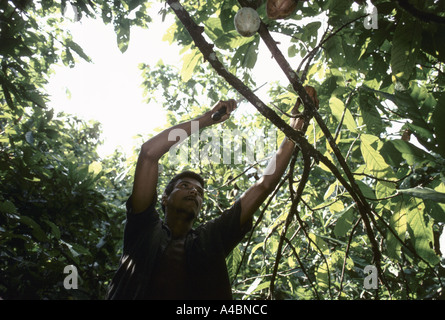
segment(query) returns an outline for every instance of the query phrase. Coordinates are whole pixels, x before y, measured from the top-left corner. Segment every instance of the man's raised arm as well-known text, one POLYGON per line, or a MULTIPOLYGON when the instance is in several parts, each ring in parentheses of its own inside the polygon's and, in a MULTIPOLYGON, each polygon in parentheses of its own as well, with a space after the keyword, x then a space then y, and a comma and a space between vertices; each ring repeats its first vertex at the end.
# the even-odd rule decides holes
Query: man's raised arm
MULTIPOLYGON (((293 142, 286 137, 285 138, 277 152, 266 170, 267 174, 265 174, 241 196, 241 225, 250 220, 256 211, 271 193, 272 193, 279 182, 286 169, 295 148, 294 142, 293 142)), ((295 130, 300 131, 304 125, 304 120, 301 118, 291 118, 290 124, 295 130)), ((318 108, 318 101, 315 90, 311 87, 306 87, 307 92, 310 94, 317 108, 318 108)), ((298 103, 295 108, 294 113, 298 112, 298 103)))
POLYGON ((263 176, 241 196, 241 225, 250 220, 255 212, 256 212, 269 195, 274 191, 288 165, 293 152, 295 148, 295 144, 286 137, 274 157, 269 164, 270 167, 266 170, 270 169, 269 174, 263 176))
POLYGON ((174 126, 163 131, 147 141, 143 144, 137 162, 133 187, 132 196, 132 202, 133 212, 138 213, 143 211, 151 205, 156 192, 158 180, 158 167, 159 159, 166 153, 181 139, 184 139, 194 133, 192 130, 196 127, 200 129, 214 124, 223 122, 229 118, 230 114, 236 107, 236 103, 233 99, 228 101, 220 101, 209 111, 197 118, 174 126), (224 107, 226 107, 226 112, 220 119, 215 121, 211 118, 212 114, 224 107), (197 121, 200 126, 192 126, 192 121, 197 121), (173 135, 176 140, 168 140, 173 135))

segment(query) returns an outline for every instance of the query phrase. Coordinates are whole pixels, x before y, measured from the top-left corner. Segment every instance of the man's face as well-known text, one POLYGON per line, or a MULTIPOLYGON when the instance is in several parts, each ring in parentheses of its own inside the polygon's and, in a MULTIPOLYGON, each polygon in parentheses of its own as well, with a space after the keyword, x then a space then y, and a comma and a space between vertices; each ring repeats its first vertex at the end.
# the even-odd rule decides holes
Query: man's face
POLYGON ((178 180, 175 185, 173 190, 168 196, 164 195, 163 200, 167 211, 173 209, 178 212, 182 212, 186 214, 188 218, 194 219, 197 217, 202 205, 204 195, 204 191, 201 184, 196 179, 185 177, 178 180))

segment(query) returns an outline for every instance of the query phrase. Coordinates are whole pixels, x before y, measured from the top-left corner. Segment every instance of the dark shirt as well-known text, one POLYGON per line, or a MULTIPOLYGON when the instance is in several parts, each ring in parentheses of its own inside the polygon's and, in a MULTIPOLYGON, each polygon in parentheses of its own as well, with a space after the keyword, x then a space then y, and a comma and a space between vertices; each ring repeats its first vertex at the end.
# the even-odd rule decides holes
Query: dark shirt
POLYGON ((187 268, 185 248, 185 238, 180 238, 178 239, 171 239, 164 252, 159 254, 158 262, 154 268, 150 283, 152 296, 148 298, 155 299, 182 300, 187 298, 187 289, 188 283, 187 268))
POLYGON ((111 282, 107 299, 186 299, 197 300, 232 299, 232 293, 225 260, 227 256, 251 228, 251 221, 240 227, 241 204, 239 200, 230 208, 214 219, 191 230, 184 239, 172 239, 169 229, 160 218, 156 208, 156 201, 142 213, 133 214, 130 199, 127 203, 127 221, 125 226, 123 252, 119 268, 111 282), (176 272, 171 277, 171 272, 176 272))

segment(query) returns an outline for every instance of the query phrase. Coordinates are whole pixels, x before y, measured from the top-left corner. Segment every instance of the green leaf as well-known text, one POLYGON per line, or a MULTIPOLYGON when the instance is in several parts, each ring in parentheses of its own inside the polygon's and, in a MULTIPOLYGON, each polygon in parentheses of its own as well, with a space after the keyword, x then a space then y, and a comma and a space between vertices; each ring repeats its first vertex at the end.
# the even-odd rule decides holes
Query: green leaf
POLYGON ((301 40, 309 46, 312 47, 316 45, 317 38, 318 35, 318 31, 321 26, 321 22, 317 21, 316 21, 308 23, 304 27, 304 31, 301 35, 301 40))
POLYGON ((252 42, 256 38, 252 37, 244 37, 239 35, 237 31, 230 31, 230 32, 219 35, 215 40, 215 45, 220 48, 225 49, 237 49, 244 45, 249 43, 252 42))
POLYGON ((375 199, 376 197, 376 196, 373 189, 367 184, 361 181, 356 181, 356 183, 363 194, 366 198, 371 199, 375 199))
POLYGON ((45 233, 42 229, 38 223, 31 218, 30 217, 21 215, 19 218, 20 222, 21 222, 31 227, 32 232, 31 232, 34 237, 39 241, 43 242, 47 242, 48 240, 45 233))
POLYGON ((330 58, 335 66, 340 67, 344 65, 345 63, 345 52, 343 46, 343 42, 341 38, 342 37, 332 37, 331 39, 327 41, 325 45, 325 49, 329 58, 330 58))
MULTIPOLYGON (((288 56, 291 58, 295 57, 296 55, 299 51, 297 47, 295 46, 297 45, 291 45, 288 49, 288 56)), ((310 74, 307 75, 310 76, 310 74)))
POLYGON ((395 148, 391 141, 385 141, 380 151, 381 155, 383 156, 386 162, 387 163, 392 166, 399 166, 404 160, 402 156, 400 151, 395 148))
POLYGON ((46 100, 45 96, 40 93, 36 90, 32 90, 24 92, 23 91, 24 96, 35 104, 41 108, 46 108, 46 100))
POLYGON ((180 73, 182 81, 186 82, 190 80, 194 72, 196 67, 200 62, 202 60, 202 56, 199 50, 200 49, 195 48, 197 49, 192 50, 192 52, 188 54, 183 57, 183 65, 180 73))
POLYGON ((231 280, 235 277, 239 264, 241 261, 242 255, 240 250, 237 245, 228 256, 226 259, 226 263, 228 271, 229 276, 231 280))
POLYGON ((388 178, 388 175, 393 175, 393 171, 381 155, 377 150, 373 148, 371 144, 379 140, 377 137, 371 135, 365 134, 361 134, 361 140, 360 149, 364 160, 366 164, 366 171, 378 178, 388 178))
POLYGON ((402 158, 406 160, 409 166, 410 165, 414 165, 415 163, 419 163, 427 159, 434 161, 434 158, 423 150, 417 147, 410 143, 403 140, 392 140, 387 142, 391 144, 401 153, 402 158))
POLYGON ((407 214, 408 210, 404 201, 397 201, 396 206, 392 215, 390 219, 389 224, 392 229, 398 237, 399 239, 396 238, 392 232, 388 231, 387 236, 387 249, 388 255, 394 259, 400 260, 400 256, 401 250, 402 245, 399 240, 404 241, 406 236, 407 228, 407 214))
POLYGON ((225 33, 235 29, 234 23, 234 19, 235 13, 233 9, 234 9, 233 2, 228 1, 224 1, 222 5, 221 12, 219 16, 220 23, 222 28, 225 33))
POLYGON ((338 122, 341 122, 343 118, 343 124, 351 131, 357 133, 357 126, 353 117, 349 109, 345 108, 345 106, 343 102, 339 99, 334 96, 330 98, 329 102, 329 106, 331 110, 333 115, 334 115, 338 122))
POLYGON ((72 169, 73 170, 69 172, 72 173, 72 181, 75 182, 80 181, 84 181, 86 178, 88 174, 88 166, 86 165, 81 165, 83 166, 76 167, 72 169))
POLYGON ((204 30, 207 36, 214 42, 218 39, 219 36, 227 34, 225 33, 227 32, 222 32, 222 27, 221 23, 222 21, 218 18, 209 18, 204 22, 205 26, 204 30))
POLYGON ((91 255, 90 251, 81 245, 76 243, 73 243, 72 246, 72 250, 74 250, 79 255, 86 255, 91 256, 91 255))
POLYGON ((411 196, 413 197, 420 198, 426 200, 431 200, 436 202, 445 203, 445 193, 439 192, 429 188, 422 188, 418 187, 416 188, 402 189, 398 190, 398 193, 402 194, 406 194, 411 196))
POLYGON ((435 253, 433 249, 434 239, 432 228, 432 222, 430 221, 426 222, 424 210, 425 209, 424 204, 419 200, 414 198, 410 198, 409 203, 408 220, 409 230, 411 234, 411 240, 417 253, 418 254, 429 263, 433 265, 437 264, 439 261, 439 257, 435 253))
MULTIPOLYGON (((231 64, 232 66, 239 65, 242 67, 246 68, 250 68, 250 69, 254 67, 256 63, 258 54, 258 46, 259 42, 256 37, 254 41, 250 41, 244 44, 238 48, 235 54, 232 59, 231 64)), ((252 39, 254 39, 253 36, 252 39)))
POLYGON ((130 38, 130 20, 123 18, 118 20, 117 23, 115 27, 115 30, 117 38, 117 42, 119 50, 123 53, 128 49, 130 38))
POLYGON ((350 208, 344 212, 337 221, 335 226, 334 229, 334 234, 338 237, 340 237, 345 236, 350 229, 352 225, 354 217, 353 210, 354 209, 350 208))
POLYGON ((437 222, 441 222, 444 223, 445 221, 445 205, 429 200, 424 200, 425 206, 425 212, 430 216, 437 222))
POLYGON ((17 209, 14 204, 14 203, 8 200, 1 202, 0 203, 0 213, 8 213, 13 214, 17 213, 17 209))
POLYGON ((61 237, 61 233, 59 227, 52 222, 48 220, 44 220, 45 223, 49 226, 50 226, 52 235, 57 239, 60 239, 61 237))
POLYGON ((384 98, 389 100, 396 104, 398 108, 397 113, 410 119, 416 121, 417 125, 421 125, 423 128, 428 126, 426 122, 422 113, 419 108, 419 102, 413 98, 409 92, 405 91, 403 92, 397 91, 393 94, 388 93, 383 91, 375 90, 365 86, 361 87, 365 90, 376 93, 384 98))
POLYGON ((436 135, 437 149, 436 149, 438 153, 445 157, 445 131, 443 126, 445 123, 445 110, 444 106, 445 100, 445 94, 440 94, 440 96, 432 114, 431 121, 434 127, 434 134, 436 135))
POLYGON ((74 58, 72 55, 70 48, 66 47, 64 51, 63 51, 61 55, 62 61, 64 64, 64 65, 69 67, 72 68, 75 66, 74 58))
POLYGON ((320 288, 325 290, 329 288, 330 281, 329 280, 328 266, 327 265, 325 262, 322 262, 318 267, 315 274, 316 275, 317 283, 320 288))
POLYGON ((88 62, 92 62, 91 58, 87 55, 84 51, 77 43, 70 39, 67 39, 66 41, 66 45, 75 52, 82 58, 86 61, 88 62))
POLYGON ((359 101, 361 114, 363 118, 363 122, 365 123, 366 127, 369 131, 371 133, 375 135, 379 135, 383 130, 383 126, 381 117, 376 107, 376 104, 379 103, 377 99, 374 96, 360 92, 360 96, 359 101))
POLYGON ((415 20, 409 18, 405 12, 402 18, 399 22, 394 33, 394 36, 392 44, 391 57, 391 66, 393 75, 398 79, 405 80, 409 80, 413 72, 419 50, 419 48, 421 41, 421 31, 422 29, 415 20))
MULTIPOLYGON (((394 195, 396 188, 396 187, 395 183, 384 181, 377 181, 375 187, 375 191, 376 197, 377 199, 382 198, 388 197, 394 195)), ((385 178, 394 178, 394 174, 390 174, 385 178)))
POLYGON ((317 235, 313 233, 310 233, 309 236, 312 241, 311 243, 311 247, 318 252, 320 252, 320 251, 324 254, 328 254, 329 252, 329 247, 326 242, 322 239, 322 237, 317 235))
POLYGON ((242 61, 242 66, 243 66, 248 69, 252 69, 255 65, 257 60, 258 54, 258 41, 254 41, 249 44, 249 45, 243 60, 242 61))
POLYGON ((96 161, 93 161, 88 167, 88 172, 92 173, 94 175, 92 176, 97 176, 102 170, 102 164, 100 162, 96 161))

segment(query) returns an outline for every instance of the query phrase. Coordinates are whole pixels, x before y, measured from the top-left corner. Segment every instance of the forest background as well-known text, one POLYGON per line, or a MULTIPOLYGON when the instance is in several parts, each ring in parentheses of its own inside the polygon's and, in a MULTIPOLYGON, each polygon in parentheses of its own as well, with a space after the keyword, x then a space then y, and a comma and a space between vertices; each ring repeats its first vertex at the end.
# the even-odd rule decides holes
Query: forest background
MULTIPOLYGON (((163 39, 181 48, 182 65, 140 63, 141 84, 148 104, 153 99, 164 108, 166 116, 153 133, 141 132, 140 142, 163 129, 201 114, 220 99, 243 98, 242 105, 250 105, 249 112, 237 112, 223 127, 241 133, 233 138, 229 164, 200 157, 178 163, 163 157, 160 190, 174 173, 184 169, 196 170, 207 177, 205 213, 200 222, 216 216, 257 179, 264 169, 268 154, 262 154, 253 161, 245 161, 248 147, 265 138, 267 133, 276 132, 276 140, 266 142, 271 152, 287 135, 298 147, 287 171, 276 190, 257 213, 253 230, 227 258, 235 299, 443 299, 444 295, 445 149, 445 130, 439 128, 445 123, 444 66, 445 58, 445 2, 434 0, 364 1, 302 0, 288 18, 276 20, 267 18, 265 1, 168 1, 161 3, 159 15, 174 19, 163 39), (242 6, 253 6, 262 20, 259 31, 250 37, 239 36, 233 22, 236 13, 242 6), (260 83, 254 69, 259 65, 277 64, 288 81, 260 83), (287 125, 290 111, 298 101, 302 102, 301 111, 307 126, 305 134, 296 133, 287 125), (318 110, 304 89, 307 84, 316 90, 319 103, 318 110)), ((102 143, 100 123, 49 109, 46 85, 57 62, 74 69, 78 60, 91 61, 90 57, 63 26, 64 20, 94 18, 114 27, 118 49, 124 53, 130 45, 132 28, 149 28, 153 20, 150 1, 132 0, 107 0, 45 1, 12 0, 0 2, 0 179, 0 296, 4 299, 102 299, 119 262, 125 218, 124 204, 130 193, 138 147, 129 155, 118 149, 106 158, 96 152, 102 143), (78 273, 78 289, 66 289, 64 269, 71 264, 78 273), (68 7, 75 13, 74 17, 64 16, 68 7)), ((208 150, 209 141, 199 139, 200 150, 208 150)), ((182 150, 194 150, 187 139, 182 150)), ((210 136, 222 137, 216 127, 210 136)))

